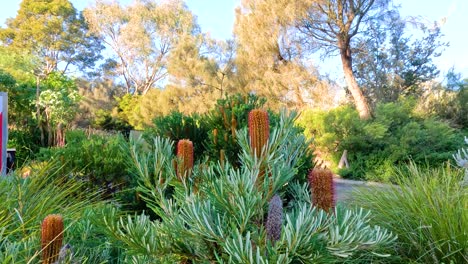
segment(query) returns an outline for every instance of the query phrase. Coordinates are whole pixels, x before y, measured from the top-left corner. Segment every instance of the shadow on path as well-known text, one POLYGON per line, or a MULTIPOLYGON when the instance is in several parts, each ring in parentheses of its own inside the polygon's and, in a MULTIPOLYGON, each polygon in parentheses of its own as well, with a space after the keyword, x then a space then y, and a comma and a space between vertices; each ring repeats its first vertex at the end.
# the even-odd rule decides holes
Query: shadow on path
POLYGON ((374 182, 357 181, 344 179, 335 177, 334 179, 335 187, 336 201, 339 202, 345 202, 351 200, 352 200, 352 192, 355 190, 363 188, 374 189, 375 189, 375 192, 378 192, 380 188, 388 187, 390 185, 374 182))

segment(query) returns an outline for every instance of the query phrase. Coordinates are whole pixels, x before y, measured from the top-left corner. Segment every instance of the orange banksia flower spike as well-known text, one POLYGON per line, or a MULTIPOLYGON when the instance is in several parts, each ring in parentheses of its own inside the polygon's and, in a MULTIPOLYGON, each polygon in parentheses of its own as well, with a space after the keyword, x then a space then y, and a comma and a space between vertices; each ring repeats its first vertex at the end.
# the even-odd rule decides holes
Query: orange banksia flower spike
POLYGON ((60 215, 53 214, 46 216, 42 223, 41 230, 41 237, 42 259, 42 264, 51 264, 56 262, 59 256, 60 250, 62 246, 64 226, 62 216, 60 215))

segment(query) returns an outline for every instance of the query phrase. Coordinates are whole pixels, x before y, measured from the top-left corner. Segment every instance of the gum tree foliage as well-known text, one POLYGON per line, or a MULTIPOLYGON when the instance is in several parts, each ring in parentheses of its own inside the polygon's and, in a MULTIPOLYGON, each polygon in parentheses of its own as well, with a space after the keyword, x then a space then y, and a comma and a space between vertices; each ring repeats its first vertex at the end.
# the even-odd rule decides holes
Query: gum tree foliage
POLYGON ((135 1, 131 5, 123 6, 115 1, 97 0, 94 5, 85 10, 84 14, 92 32, 102 37, 105 44, 113 52, 114 60, 118 62, 119 75, 123 78, 127 93, 136 94, 144 94, 162 82, 167 75, 168 57, 171 52, 185 36, 196 34, 198 30, 194 17, 181 0, 175 0, 158 2, 146 0, 135 1))
POLYGON ((43 89, 39 96, 38 104, 40 108, 40 123, 44 124, 47 137, 47 146, 63 146, 65 143, 64 132, 67 127, 74 118, 77 112, 79 105, 80 98, 77 87, 73 80, 57 72, 53 72, 43 81, 43 89))
POLYGON ((10 74, 4 70, 0 69, 0 91, 8 93, 9 101, 9 108, 8 112, 9 116, 9 123, 14 125, 16 127, 21 127, 24 121, 30 117, 30 111, 29 107, 30 102, 29 97, 31 94, 25 89, 24 85, 20 85, 16 79, 10 74))
POLYGON ((201 163, 195 166, 192 175, 187 178, 177 179, 173 163, 173 142, 159 137, 154 138, 149 152, 142 151, 142 142, 132 142, 127 149, 132 161, 132 169, 139 182, 138 191, 149 207, 158 217, 155 221, 146 215, 139 215, 119 217, 118 209, 102 210, 102 218, 98 220, 102 230, 125 250, 125 254, 136 263, 215 263, 310 263, 359 260, 372 262, 387 257, 395 237, 385 229, 370 224, 370 213, 361 209, 338 208, 334 213, 329 214, 311 206, 310 197, 307 187, 294 180, 300 158, 305 153, 307 146, 302 135, 291 133, 294 123, 292 116, 288 116, 283 112, 278 126, 272 129, 269 142, 258 159, 252 154, 246 130, 238 131, 238 141, 242 147, 240 168, 234 169, 227 161, 223 167, 220 163, 201 163), (273 244, 268 240, 265 226, 269 200, 276 194, 284 198, 286 193, 290 193, 294 200, 290 200, 280 220, 282 225, 278 240, 273 244), (261 170, 267 175, 262 182, 257 179, 261 170))
POLYGON ((102 48, 100 41, 96 36, 89 34, 87 25, 83 17, 79 14, 70 1, 66 0, 47 0, 43 1, 27 0, 22 0, 16 17, 7 19, 5 28, 0 28, 0 41, 2 45, 7 47, 16 52, 20 53, 25 52, 33 56, 36 63, 34 74, 43 78, 52 72, 58 70, 66 72, 71 64, 82 70, 93 66, 95 61, 100 58, 100 52, 102 48))
MULTIPOLYGON (((46 78, 55 71, 59 71, 63 74, 73 65, 82 70, 93 66, 95 61, 100 58, 100 52, 103 48, 96 36, 89 34, 87 25, 83 18, 68 0, 48 0, 42 1, 22 0, 16 18, 11 18, 6 21, 6 28, 0 28, 0 44, 18 58, 26 57, 30 60, 28 63, 36 83, 35 104, 36 109, 35 116, 41 136, 41 143, 44 147, 46 143, 44 127, 49 124, 42 123, 40 102, 41 87, 40 82, 46 78)), ((26 73, 28 78, 31 73, 26 73)))
POLYGON ((353 41, 363 30, 375 17, 380 15, 387 7, 389 0, 326 0, 324 1, 312 1, 309 5, 305 15, 298 19, 297 28, 301 33, 304 42, 312 49, 320 49, 325 52, 338 51, 341 59, 344 75, 348 86, 347 88, 353 97, 354 103, 361 119, 366 119, 371 116, 371 112, 368 101, 367 101, 353 71, 353 41))
POLYGON ((442 36, 439 25, 435 24, 428 26, 420 22, 403 18, 394 9, 379 20, 371 21, 368 25, 365 35, 358 39, 354 48, 355 58, 354 71, 357 80, 367 98, 374 107, 377 102, 395 102, 401 96, 421 96, 422 83, 434 79, 440 72, 432 60, 440 55, 442 49, 448 45, 440 40, 442 36), (421 38, 416 38, 407 33, 410 28, 413 32, 421 34, 421 38))
POLYGON ((269 107, 288 106, 302 107, 306 104, 312 104, 319 105, 328 104, 332 100, 325 95, 330 94, 328 83, 319 76, 315 68, 305 56, 307 51, 300 42, 296 42, 296 31, 293 26, 311 1, 307 0, 299 1, 273 0, 242 0, 240 6, 236 11, 236 19, 234 29, 236 44, 236 64, 237 82, 240 89, 247 92, 253 91, 258 95, 268 98, 269 107))
MULTIPOLYGON (((187 98, 197 101, 197 105, 191 109, 194 112, 204 112, 211 108, 217 100, 235 92, 237 88, 235 81, 235 67, 234 63, 235 51, 235 45, 232 40, 220 41, 211 38, 206 34, 201 34, 194 36, 187 36, 173 51, 170 56, 169 72, 171 76, 170 80, 172 88, 178 88, 187 90, 181 96, 179 101, 183 101, 187 98)), ((178 110, 183 111, 183 109, 178 110)))

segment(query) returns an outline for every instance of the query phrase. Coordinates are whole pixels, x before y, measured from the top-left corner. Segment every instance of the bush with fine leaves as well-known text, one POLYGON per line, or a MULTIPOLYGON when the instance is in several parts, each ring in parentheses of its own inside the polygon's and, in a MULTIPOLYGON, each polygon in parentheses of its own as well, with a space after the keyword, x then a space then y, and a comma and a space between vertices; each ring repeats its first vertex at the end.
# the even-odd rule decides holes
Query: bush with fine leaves
POLYGON ((90 222, 92 218, 99 217, 92 211, 105 206, 97 200, 98 193, 86 191, 83 183, 69 178, 70 173, 60 174, 64 171, 58 163, 53 161, 37 166, 31 170, 28 177, 21 177, 13 173, 5 177, 0 177, 0 236, 0 264, 21 263, 39 263, 41 256, 41 223, 45 216, 52 214, 59 214, 63 216, 65 225, 64 234, 64 242, 70 245, 73 252, 73 262, 61 262, 59 263, 103 263, 111 259, 116 250, 96 227, 90 222))
MULTIPOLYGON (((165 137, 169 138, 174 141, 182 139, 189 139, 193 142, 195 150, 195 160, 201 161, 207 158, 211 161, 215 161, 219 160, 222 154, 235 168, 240 164, 239 155, 241 148, 237 141, 236 132, 247 127, 248 112, 254 109, 262 108, 267 100, 252 94, 247 95, 235 94, 222 99, 219 99, 214 107, 208 113, 200 115, 196 114, 188 116, 178 112, 173 112, 166 116, 154 118, 154 126, 145 130, 144 137, 151 143, 152 138, 156 136, 165 137)), ((310 152, 305 152, 301 159, 299 168, 296 177, 301 177, 305 182, 305 176, 312 165, 312 156, 310 152)), ((277 124, 279 118, 278 113, 269 112, 270 124, 277 124)), ((293 126, 290 133, 302 134, 303 131, 301 127, 293 126)))
POLYGON ((40 133, 34 128, 29 129, 9 129, 8 134, 8 148, 13 148, 16 150, 15 157, 15 168, 19 168, 26 162, 32 159, 33 156, 39 151, 40 147, 40 133))
POLYGON ((173 145, 170 140, 157 137, 153 139, 154 151, 150 153, 142 151, 138 142, 129 145, 133 163, 133 170, 140 183, 138 190, 150 208, 158 217, 153 220, 146 215, 133 215, 119 218, 117 209, 110 209, 102 212, 103 217, 99 223, 106 234, 122 247, 129 259, 136 263, 312 263, 379 261, 389 256, 395 236, 385 229, 370 224, 370 212, 360 209, 349 209, 337 207, 334 212, 329 214, 312 206, 307 185, 293 180, 301 159, 308 149, 303 136, 293 132, 294 118, 282 113, 277 126, 271 130, 269 142, 264 149, 263 155, 258 158, 252 154, 246 130, 237 131, 237 140, 241 147, 240 166, 236 169, 229 163, 200 163, 194 167, 193 173, 188 178, 177 178, 173 163, 173 145), (270 212, 276 214, 274 223, 276 232, 274 242, 268 235, 266 226, 269 202, 274 195, 284 203, 284 212, 280 214, 281 207, 276 200, 275 209, 270 212), (288 192, 293 199, 287 202, 284 198, 288 192), (260 173, 267 176, 259 180, 260 173))
POLYGON ((154 126, 145 130, 144 137, 150 141, 156 136, 165 137, 175 141, 183 139, 190 139, 194 144, 195 157, 202 157, 206 149, 204 144, 208 137, 208 128, 205 120, 199 114, 193 114, 189 116, 179 112, 171 112, 170 115, 158 117, 154 119, 154 126))
POLYGON ((105 197, 113 194, 118 190, 122 189, 130 185, 131 180, 127 172, 126 165, 125 156, 120 147, 121 142, 126 140, 120 135, 105 134, 101 135, 95 134, 88 135, 82 130, 67 131, 66 138, 67 143, 64 147, 46 148, 41 149, 37 156, 37 161, 50 161, 48 160, 60 161, 63 165, 62 169, 65 171, 73 171, 74 177, 87 183, 87 187, 94 189, 100 189, 105 197))
POLYGON ((348 160, 351 168, 339 170, 338 173, 344 177, 380 181, 393 181, 394 167, 406 164, 411 160, 418 164, 427 164, 434 166, 451 159, 452 154, 458 147, 462 138, 459 131, 451 127, 446 123, 429 116, 425 116, 415 112, 415 101, 409 99, 393 103, 380 104, 375 108, 374 118, 367 120, 361 120, 356 110, 350 106, 342 106, 327 112, 319 110, 315 111, 305 111, 298 122, 305 130, 306 137, 314 139, 313 145, 321 154, 323 159, 332 161, 332 167, 337 170, 337 165, 344 150, 348 150, 348 160))
POLYGON ((377 191, 373 189, 363 189, 353 195, 355 203, 372 211, 374 216, 373 223, 378 223, 398 235, 397 250, 402 257, 421 263, 468 263, 468 187, 463 184, 464 170, 448 166, 440 168, 419 168, 414 163, 403 169, 397 170, 397 186, 388 187, 377 191))

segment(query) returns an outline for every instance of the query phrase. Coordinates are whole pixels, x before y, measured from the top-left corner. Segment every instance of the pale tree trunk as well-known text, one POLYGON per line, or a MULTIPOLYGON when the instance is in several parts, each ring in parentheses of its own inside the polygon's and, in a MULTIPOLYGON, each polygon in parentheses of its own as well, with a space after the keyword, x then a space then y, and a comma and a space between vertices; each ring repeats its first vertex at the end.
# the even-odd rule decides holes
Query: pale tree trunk
POLYGON ((64 128, 62 123, 60 123, 57 125, 56 132, 56 144, 54 144, 58 147, 64 147, 65 145, 65 137, 64 128))
POLYGON ((347 150, 344 150, 342 155, 338 164, 338 168, 341 169, 344 167, 349 168, 349 163, 347 159, 347 150))
POLYGON ((356 108, 358 112, 361 119, 369 119, 371 115, 369 105, 360 88, 356 80, 352 70, 352 63, 351 50, 348 44, 346 48, 340 48, 340 52, 343 69, 346 81, 348 85, 348 88, 354 100, 356 108))
POLYGON ((41 116, 40 105, 39 106, 40 88, 40 76, 36 76, 36 118, 38 127, 40 131, 40 134, 41 146, 45 146, 45 136, 43 124, 41 116))

